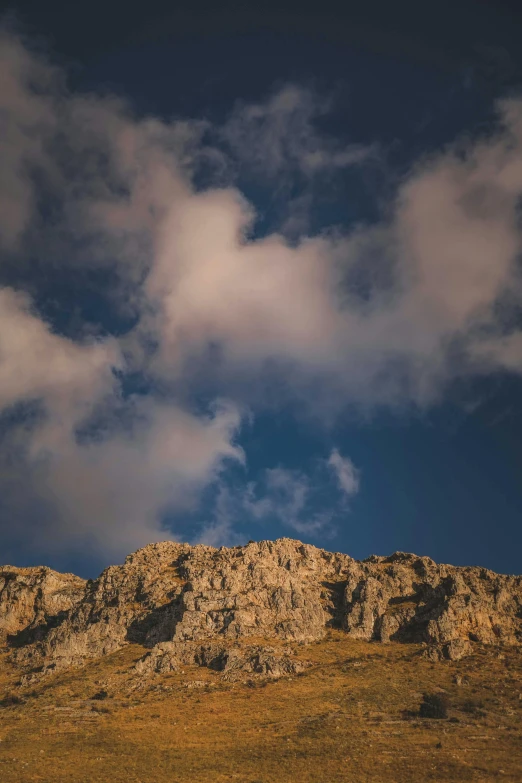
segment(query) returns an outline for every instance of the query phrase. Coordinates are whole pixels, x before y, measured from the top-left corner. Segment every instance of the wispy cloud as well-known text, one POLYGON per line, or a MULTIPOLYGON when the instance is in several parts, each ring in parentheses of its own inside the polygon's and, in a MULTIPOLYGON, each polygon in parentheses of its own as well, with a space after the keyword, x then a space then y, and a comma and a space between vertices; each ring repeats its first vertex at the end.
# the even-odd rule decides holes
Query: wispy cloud
POLYGON ((349 497, 357 493, 359 489, 359 472, 350 459, 346 457, 342 457, 338 449, 333 449, 327 463, 336 477, 339 487, 344 494, 349 497))
POLYGON ((202 543, 234 544, 244 540, 246 528, 253 523, 264 528, 275 523, 284 531, 306 537, 320 535, 326 538, 334 536, 340 523, 345 520, 349 511, 347 500, 355 496, 359 490, 359 472, 350 459, 340 455, 338 449, 333 449, 328 459, 316 459, 308 472, 278 466, 264 470, 257 480, 245 483, 225 481, 218 485, 212 512, 212 521, 206 525, 197 540, 202 543))
POLYGON ((312 91, 296 84, 287 84, 272 94, 265 102, 257 104, 240 103, 235 106, 229 118, 219 132, 227 144, 232 158, 256 172, 258 177, 280 180, 285 174, 300 173, 306 178, 365 163, 376 152, 372 145, 352 144, 344 145, 335 138, 318 132, 316 128, 316 120, 327 113, 331 107, 331 100, 321 99, 312 91))

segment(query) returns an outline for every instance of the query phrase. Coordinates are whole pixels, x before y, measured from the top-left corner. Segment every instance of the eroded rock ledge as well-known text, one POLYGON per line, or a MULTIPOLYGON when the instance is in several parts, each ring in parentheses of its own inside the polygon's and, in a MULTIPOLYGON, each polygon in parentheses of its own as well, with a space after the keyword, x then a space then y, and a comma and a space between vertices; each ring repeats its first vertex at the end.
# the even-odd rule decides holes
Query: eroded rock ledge
POLYGON ((152 649, 136 671, 162 671, 162 667, 174 667, 188 658, 203 665, 223 664, 222 669, 267 670, 293 671, 290 658, 269 648, 250 645, 246 654, 230 652, 230 642, 263 639, 305 643, 322 638, 329 627, 341 628, 354 639, 427 643, 427 654, 434 659, 463 657, 475 644, 520 644, 522 640, 522 577, 496 574, 484 568, 440 565, 428 558, 398 552, 388 557, 373 556, 362 562, 289 539, 281 539, 232 548, 216 548, 167 542, 150 545, 127 557, 124 565, 108 567, 97 579, 86 582, 69 574, 62 575, 45 568, 0 568, 0 627, 13 649, 13 657, 21 664, 44 671, 80 665, 88 659, 106 655, 133 641, 152 649))

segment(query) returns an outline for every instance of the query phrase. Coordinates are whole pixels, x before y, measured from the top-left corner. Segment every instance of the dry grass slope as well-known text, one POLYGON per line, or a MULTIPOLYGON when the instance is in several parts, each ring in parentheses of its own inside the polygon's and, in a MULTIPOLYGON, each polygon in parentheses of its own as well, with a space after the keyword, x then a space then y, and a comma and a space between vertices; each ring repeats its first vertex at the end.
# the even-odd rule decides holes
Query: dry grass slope
POLYGON ((132 665, 144 652, 136 644, 79 669, 56 674, 25 690, 17 685, 19 674, 9 663, 4 650, 0 668, 0 779, 5 783, 40 781, 47 783, 191 783, 324 783, 378 781, 398 783, 482 781, 522 781, 522 649, 478 649, 472 657, 456 662, 432 663, 422 658, 419 646, 351 641, 341 632, 331 631, 325 641, 295 649, 314 664, 300 676, 272 681, 252 680, 242 683, 225 683, 218 674, 207 669, 187 667, 182 671, 140 682, 132 672, 132 665), (443 693, 449 704, 447 719, 420 718, 419 711, 424 693, 443 693))

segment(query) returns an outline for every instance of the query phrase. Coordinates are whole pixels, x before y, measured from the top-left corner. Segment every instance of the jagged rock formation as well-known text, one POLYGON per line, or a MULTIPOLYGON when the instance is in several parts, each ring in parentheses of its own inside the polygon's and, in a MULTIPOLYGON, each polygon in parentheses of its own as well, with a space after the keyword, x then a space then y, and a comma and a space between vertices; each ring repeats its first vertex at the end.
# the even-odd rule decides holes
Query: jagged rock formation
MULTIPOLYGON (((171 670, 188 658, 207 666, 210 660, 228 660, 230 643, 255 637, 304 643, 321 638, 330 626, 342 628, 350 637, 376 641, 425 642, 430 658, 457 658, 468 653, 473 643, 522 643, 522 577, 499 575, 482 568, 464 568, 435 564, 430 558, 401 553, 359 562, 344 554, 332 553, 287 538, 221 549, 168 542, 149 545, 128 557, 123 565, 108 567, 98 579, 86 583, 42 569, 16 569, 35 572, 27 593, 10 589, 7 598, 12 627, 28 622, 23 645, 14 652, 18 662, 51 669, 80 664, 87 659, 104 655, 134 641, 156 650, 144 660, 142 672, 171 670), (28 596, 38 594, 43 609, 28 611, 28 596), (208 644, 225 641, 229 647, 214 648, 208 644), (31 635, 36 622, 39 633, 31 635), (43 629, 41 618, 47 618, 43 629)), ((277 668, 275 660, 267 663, 267 657, 280 655, 260 649, 241 654, 244 667, 277 668)))
POLYGON ((52 618, 58 619, 82 599, 86 581, 72 574, 62 574, 45 567, 21 568, 5 566, 0 568, 0 637, 14 636, 23 632, 28 636, 28 631, 32 631, 34 639, 36 629, 46 627, 52 618))

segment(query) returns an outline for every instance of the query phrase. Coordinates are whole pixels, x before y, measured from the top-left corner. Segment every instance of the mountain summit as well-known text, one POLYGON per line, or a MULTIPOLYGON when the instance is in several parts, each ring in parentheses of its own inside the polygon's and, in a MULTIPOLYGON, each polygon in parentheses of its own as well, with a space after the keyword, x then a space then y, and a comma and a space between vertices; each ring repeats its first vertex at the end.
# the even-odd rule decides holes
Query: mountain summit
MULTIPOLYGON (((17 663, 37 673, 25 675, 30 679, 112 653, 130 643, 138 643, 151 650, 137 666, 137 671, 174 669, 183 662, 225 667, 232 647, 259 639, 304 644, 324 638, 328 628, 337 628, 353 639, 384 642, 425 643, 424 654, 433 660, 461 658, 471 652, 474 645, 520 644, 522 640, 522 577, 496 574, 484 568, 441 565, 428 558, 397 552, 388 557, 373 556, 360 562, 344 554, 332 553, 288 538, 229 548, 166 542, 149 545, 128 556, 123 565, 108 567, 97 579, 86 581, 45 568, 0 567, 0 626, 17 663)), ((289 659, 267 662, 264 669, 290 668, 289 659)), ((253 654, 259 664, 260 649, 252 648, 248 664, 251 668, 253 654)))

